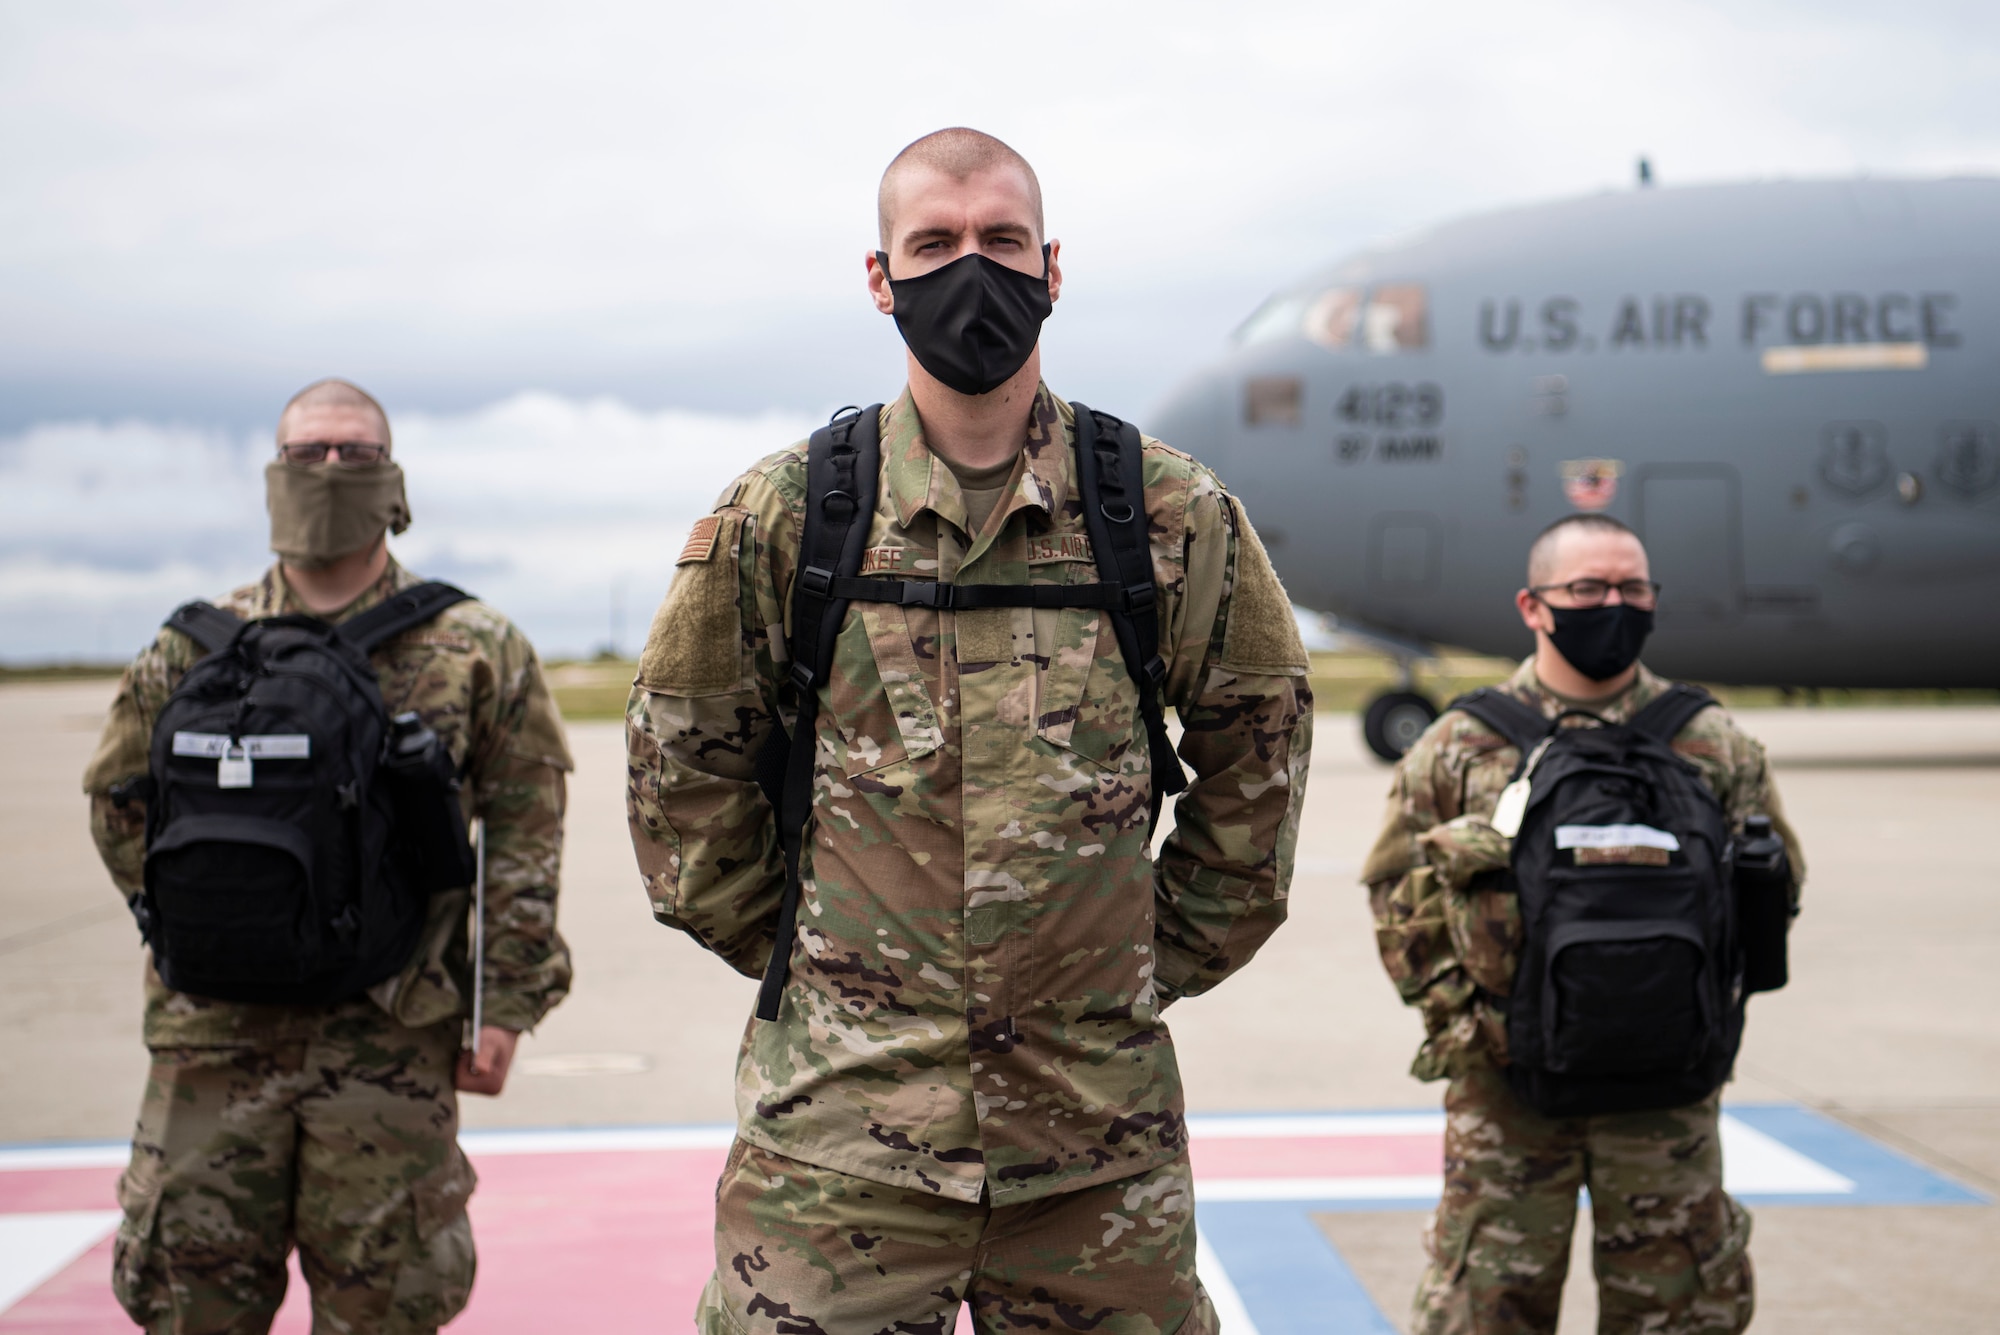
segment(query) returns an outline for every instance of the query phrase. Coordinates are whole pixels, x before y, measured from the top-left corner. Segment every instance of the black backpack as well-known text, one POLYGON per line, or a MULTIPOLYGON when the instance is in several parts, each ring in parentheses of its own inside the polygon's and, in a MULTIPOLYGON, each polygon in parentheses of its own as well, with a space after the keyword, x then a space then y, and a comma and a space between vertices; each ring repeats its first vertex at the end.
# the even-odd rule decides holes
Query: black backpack
POLYGON ((1184 791, 1187 781, 1167 732, 1159 694, 1167 669, 1158 652, 1159 625, 1144 502, 1141 437, 1136 427, 1073 402, 1080 501, 1101 582, 1085 585, 973 585, 858 577, 876 501, 880 462, 880 405, 843 409, 809 439, 803 532, 792 596, 790 683, 798 712, 792 733, 776 721, 756 761, 756 776, 775 812, 787 875, 772 954, 762 982, 756 1013, 761 1020, 776 1020, 795 940, 802 841, 811 814, 818 687, 827 679, 838 634, 851 601, 946 609, 1094 607, 1108 611, 1128 670, 1138 687, 1153 776, 1151 811, 1156 823, 1163 796, 1184 791))
POLYGON ((150 753, 144 890, 134 909, 162 980, 177 990, 239 1002, 315 1004, 344 1000, 403 969, 416 945, 432 891, 471 883, 473 871, 453 766, 443 744, 413 713, 389 718, 369 656, 374 648, 470 596, 448 584, 413 585, 338 627, 305 615, 285 615, 246 622, 203 601, 184 605, 167 621, 209 651, 181 679, 155 721, 150 753))
POLYGON ((1546 1116, 1572 1116, 1681 1106, 1702 1099, 1728 1078, 1742 1037, 1743 961, 1738 936, 1730 833, 1724 811, 1694 766, 1671 750, 1671 739, 1714 698, 1698 688, 1678 684, 1622 725, 1566 727, 1503 692, 1481 689, 1452 703, 1505 737, 1523 756, 1493 823, 1506 834, 1512 805, 1519 814, 1509 875, 1518 898, 1524 936, 1511 994, 1505 1000, 1509 1084, 1519 1097, 1546 1116))

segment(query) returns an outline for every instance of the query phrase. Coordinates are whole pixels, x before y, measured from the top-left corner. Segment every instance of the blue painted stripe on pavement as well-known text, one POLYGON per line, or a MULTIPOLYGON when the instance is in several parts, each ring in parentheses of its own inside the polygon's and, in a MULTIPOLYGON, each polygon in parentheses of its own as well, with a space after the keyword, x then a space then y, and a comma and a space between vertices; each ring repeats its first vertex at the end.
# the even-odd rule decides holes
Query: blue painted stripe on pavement
POLYGON ((1744 1123, 1855 1182, 1855 1192, 1836 1195, 1744 1195, 1747 1202, 1760 1205, 1785 1204, 1826 1206, 1887 1205, 1989 1204, 1990 1198, 1823 1114, 1791 1104, 1726 1104, 1724 1110, 1744 1123))
POLYGON ((1198 1203, 1197 1213, 1205 1239, 1227 1271, 1260 1335, 1395 1335, 1396 1329, 1380 1312, 1347 1264, 1314 1222, 1307 1208, 1293 1203, 1234 1202, 1198 1203))

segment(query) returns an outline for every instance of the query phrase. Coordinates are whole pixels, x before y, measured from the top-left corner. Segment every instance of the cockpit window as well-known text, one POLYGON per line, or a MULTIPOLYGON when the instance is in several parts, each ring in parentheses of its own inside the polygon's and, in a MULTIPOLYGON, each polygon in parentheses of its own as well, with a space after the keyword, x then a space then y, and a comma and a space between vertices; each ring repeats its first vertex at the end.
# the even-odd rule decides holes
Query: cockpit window
POLYGON ((1418 284, 1383 284, 1371 291, 1364 319, 1364 341, 1368 350, 1375 353, 1421 350, 1428 346, 1427 301, 1425 288, 1418 284))
POLYGON ((1344 287, 1327 290, 1314 300, 1306 312, 1302 331, 1306 337, 1332 350, 1345 350, 1353 345, 1362 310, 1362 293, 1358 288, 1344 287))
POLYGON ((1245 345, 1266 342, 1296 336, 1310 299, 1296 294, 1274 296, 1248 318, 1235 334, 1235 341, 1245 345))
POLYGON ((1240 345, 1303 337, 1333 351, 1364 350, 1375 354, 1420 350, 1428 347, 1427 293, 1424 285, 1413 283, 1380 284, 1369 291, 1357 286, 1334 287, 1310 294, 1284 294, 1271 298, 1241 326, 1234 337, 1240 345))

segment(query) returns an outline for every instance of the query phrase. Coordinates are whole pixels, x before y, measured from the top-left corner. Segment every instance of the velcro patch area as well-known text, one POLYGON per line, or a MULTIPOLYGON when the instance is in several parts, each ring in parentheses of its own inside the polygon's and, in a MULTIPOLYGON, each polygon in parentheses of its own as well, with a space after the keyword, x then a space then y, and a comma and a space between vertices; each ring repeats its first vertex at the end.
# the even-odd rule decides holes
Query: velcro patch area
POLYGON ((1236 561, 1221 663, 1226 670, 1277 675, 1304 675, 1310 666, 1287 595, 1240 503, 1232 496, 1224 496, 1235 524, 1236 561))
POLYGON ((725 511, 705 518, 695 530, 703 548, 698 556, 687 555, 697 545, 692 538, 656 617, 640 662, 638 684, 659 693, 693 696, 721 694, 739 689, 744 681, 743 632, 739 610, 739 548, 745 526, 753 521, 741 511, 725 511), (718 551, 728 559, 709 559, 718 551))
POLYGON ((1664 867, 1670 865, 1672 855, 1665 849, 1647 846, 1633 846, 1621 847, 1608 846, 1604 847, 1580 847, 1574 850, 1575 866, 1607 865, 1635 865, 1664 867))
POLYGON ((706 562, 712 557, 717 545, 716 540, 722 521, 720 515, 711 514, 696 521, 676 562, 677 566, 697 562, 706 562))

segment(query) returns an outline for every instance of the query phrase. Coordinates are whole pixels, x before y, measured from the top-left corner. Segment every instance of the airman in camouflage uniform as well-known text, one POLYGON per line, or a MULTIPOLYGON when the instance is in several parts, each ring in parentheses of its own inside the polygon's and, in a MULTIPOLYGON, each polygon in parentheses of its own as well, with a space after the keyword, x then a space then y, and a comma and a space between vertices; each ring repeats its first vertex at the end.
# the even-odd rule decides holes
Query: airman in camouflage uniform
MULTIPOLYGON (((1516 899, 1489 874, 1508 867, 1512 846, 1487 822, 1521 758, 1518 750, 1475 718, 1449 710, 1415 744, 1396 768, 1384 825, 1364 868, 1382 960, 1403 999, 1423 1014, 1427 1036, 1411 1069, 1419 1080, 1447 1079, 1444 1195, 1424 1239, 1430 1261, 1414 1303, 1412 1330, 1427 1335, 1555 1331, 1580 1188, 1590 1189, 1601 1331, 1690 1335, 1741 1331, 1754 1310, 1747 1213, 1722 1189, 1718 1091, 1690 1107, 1557 1119, 1542 1116, 1520 1100, 1505 1082, 1506 1021, 1498 1004, 1512 989, 1523 932, 1516 899)), ((1733 830, 1751 815, 1769 815, 1789 847, 1796 879, 1805 871, 1797 840, 1786 823, 1762 748, 1720 707, 1698 713, 1672 741, 1719 799, 1733 830)), ((1540 679, 1552 647, 1544 633, 1538 650, 1501 689, 1552 718, 1567 708, 1622 724, 1672 685, 1636 664, 1624 689, 1586 699, 1558 694, 1540 679)))
MULTIPOLYGON (((435 895, 420 943, 403 971, 356 998, 329 1006, 238 1004, 172 991, 146 966, 144 1036, 153 1061, 119 1198, 126 1214, 115 1244, 114 1290, 133 1320, 156 1332, 265 1331, 286 1290, 285 1256, 295 1241, 312 1294, 316 1332, 433 1331, 466 1304, 475 1260, 466 1209, 475 1174, 456 1143, 457 1087, 495 1092, 503 1075, 471 1068, 460 1048, 470 989, 467 888, 435 895)), ((571 969, 555 918, 566 770, 572 768, 560 719, 529 641, 498 611, 466 601, 381 646, 372 656, 389 713, 418 712, 465 774, 464 809, 487 823, 483 1049, 502 1031, 528 1030, 567 993, 571 969)), ((145 803, 123 786, 146 772, 154 718, 202 650, 183 632, 166 628, 125 672, 86 780, 97 847, 128 903, 142 892, 145 803)), ((308 611, 279 564, 217 604, 244 619, 308 611)), ((328 620, 342 622, 421 580, 389 559, 376 581, 328 620)))
MULTIPOLYGON (((739 1138, 718 1192, 718 1264, 698 1316, 706 1332, 946 1331, 964 1302, 981 1328, 1204 1335, 1215 1321, 1194 1274, 1193 1204, 1180 1083, 1163 1009, 1240 969, 1284 917, 1312 726, 1305 658, 1286 599, 1239 504, 1193 459, 1147 439, 1143 470, 1169 702, 1178 710, 1192 780, 1157 859, 1150 850, 1151 763, 1137 696, 1107 613, 1092 608, 951 610, 855 602, 845 616, 816 722, 817 766, 797 930, 779 1019, 750 1022, 738 1067, 739 1138)), ((761 975, 772 950, 784 875, 773 810, 752 776, 753 761, 785 702, 786 628, 805 503, 804 445, 768 457, 732 484, 689 542, 650 636, 628 711, 630 825, 653 912, 747 975, 761 975)), ((988 518, 976 523, 959 471, 929 447, 914 388, 880 412, 882 471, 862 572, 897 579, 989 584, 1085 584, 1098 580, 1078 494, 1072 410, 1029 370, 1022 405, 1026 436, 988 518)))

